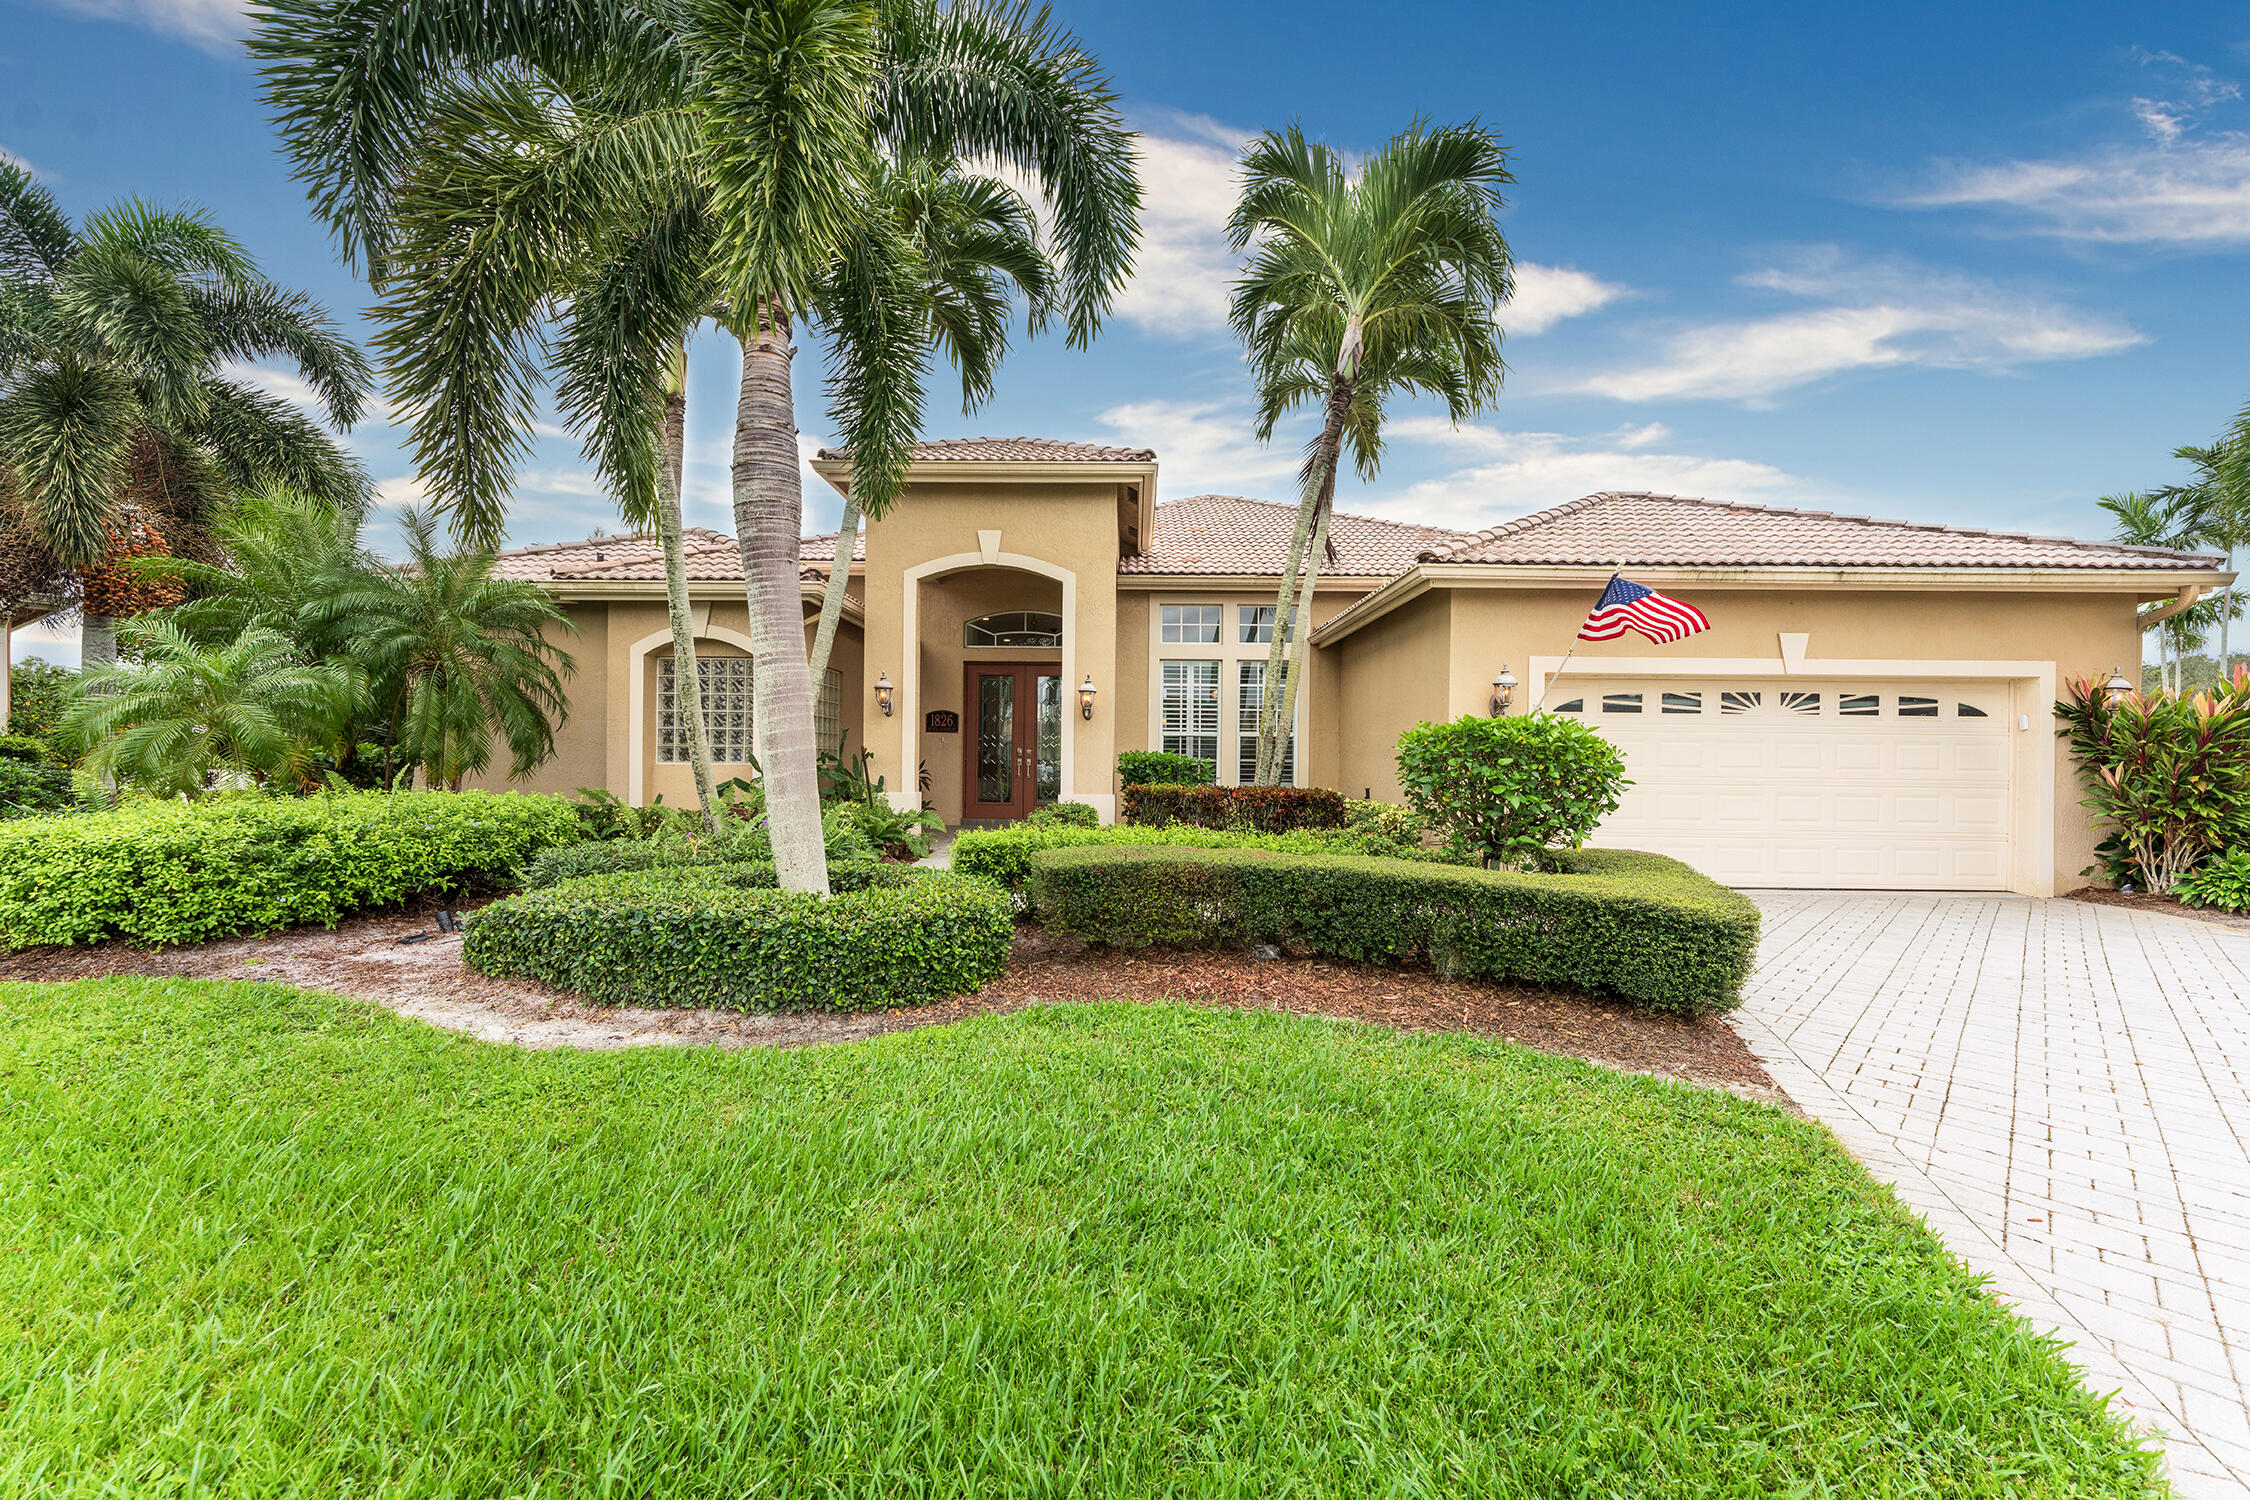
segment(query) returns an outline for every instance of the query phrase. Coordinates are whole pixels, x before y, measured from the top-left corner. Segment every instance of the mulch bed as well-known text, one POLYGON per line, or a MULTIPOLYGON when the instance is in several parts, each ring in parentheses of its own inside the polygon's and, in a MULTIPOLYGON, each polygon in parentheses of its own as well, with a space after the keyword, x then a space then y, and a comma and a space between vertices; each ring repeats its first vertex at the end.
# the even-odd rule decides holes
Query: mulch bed
POLYGON ((2156 912, 2243 930, 2250 930, 2250 917, 2187 905, 2170 896, 2143 892, 2126 893, 2107 888, 2088 887, 2069 893, 2069 898, 2090 903, 2156 912))
POLYGON ((401 945, 398 938, 434 931, 435 901, 401 912, 355 918, 330 929, 313 928, 151 951, 116 942, 85 948, 48 947, 0 956, 0 980, 58 981, 124 975, 267 981, 346 994, 480 1038, 532 1047, 616 1048, 643 1045, 783 1046, 845 1042, 1044 1003, 1098 1000, 1173 1001, 1346 1019, 1410 1030, 1472 1033, 1622 1069, 1685 1080, 1792 1107, 1738 1036, 1721 1019, 1687 1020, 1567 992, 1441 978, 1426 970, 1371 968, 1311 959, 1260 959, 1232 951, 1109 951, 1020 926, 1009 971, 976 993, 923 1006, 863 1014, 797 1013, 769 1015, 588 1005, 536 982, 478 976, 460 963, 457 935, 401 945))

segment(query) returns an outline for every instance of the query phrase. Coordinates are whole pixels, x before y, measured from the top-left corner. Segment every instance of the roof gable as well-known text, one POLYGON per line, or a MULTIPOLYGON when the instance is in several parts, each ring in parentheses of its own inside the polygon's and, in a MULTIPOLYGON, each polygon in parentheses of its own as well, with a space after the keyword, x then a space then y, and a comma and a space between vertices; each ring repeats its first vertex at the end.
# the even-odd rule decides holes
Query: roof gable
POLYGON ((1600 492, 1482 531, 1449 546, 1427 548, 1417 556, 1423 562, 1509 565, 1691 567, 1883 567, 2177 570, 2181 565, 2221 567, 2224 560, 2210 554, 1975 529, 1640 492, 1600 492))

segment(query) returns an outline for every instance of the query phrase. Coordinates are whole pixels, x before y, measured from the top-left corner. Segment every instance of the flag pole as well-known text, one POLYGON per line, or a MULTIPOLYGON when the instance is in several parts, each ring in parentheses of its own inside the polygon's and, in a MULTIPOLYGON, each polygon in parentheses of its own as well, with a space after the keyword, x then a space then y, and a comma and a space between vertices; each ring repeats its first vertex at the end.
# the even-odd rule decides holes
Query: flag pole
MULTIPOLYGON (((1543 683, 1540 696, 1532 711, 1536 713, 1543 711, 1545 702, 1551 691, 1553 683, 1560 677, 1575 653, 1575 641, 1553 673, 1548 675, 1543 683)), ((1620 575, 1625 560, 1620 558, 1612 575, 1613 580, 1620 575)))

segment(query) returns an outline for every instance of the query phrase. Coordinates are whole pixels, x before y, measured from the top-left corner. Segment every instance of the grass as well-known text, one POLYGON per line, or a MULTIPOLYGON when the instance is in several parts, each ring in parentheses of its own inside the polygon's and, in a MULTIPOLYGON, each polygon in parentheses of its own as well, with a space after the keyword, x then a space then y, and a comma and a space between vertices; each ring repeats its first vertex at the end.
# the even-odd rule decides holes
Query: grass
POLYGON ((1690 1495, 2141 1494, 2153 1465, 2049 1348, 2006 1314, 1820 1132, 1771 1108, 1489 1043, 1266 1015, 1119 1005, 1042 1009, 827 1049, 533 1054, 450 1036, 341 999, 255 984, 117 980, 0 987, 0 1492, 54 1495, 1690 1495))

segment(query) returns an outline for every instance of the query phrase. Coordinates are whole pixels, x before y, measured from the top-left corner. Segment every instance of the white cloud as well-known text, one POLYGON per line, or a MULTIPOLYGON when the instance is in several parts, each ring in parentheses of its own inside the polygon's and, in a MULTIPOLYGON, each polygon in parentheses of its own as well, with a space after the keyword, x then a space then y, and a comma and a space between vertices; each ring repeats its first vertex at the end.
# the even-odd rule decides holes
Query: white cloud
POLYGON ((1931 208, 1962 207, 1995 210, 2029 232, 2086 243, 2144 243, 2210 249, 2250 243, 2250 133, 2204 127, 2206 114, 2243 99, 2240 84, 2170 53, 2136 50, 2137 59, 2160 85, 2160 92, 2132 97, 2128 106, 2142 139, 2108 144, 2076 157, 2017 159, 1994 163, 1940 162, 1931 185, 1896 199, 1899 206, 1931 208))
POLYGON ((598 474, 588 470, 551 468, 521 470, 514 477, 514 489, 520 492, 581 497, 603 497, 608 493, 598 474))
POLYGON ((422 505, 429 500, 429 484, 424 478, 417 474, 392 477, 378 482, 375 492, 376 501, 381 505, 407 507, 422 505))
POLYGON ((1605 282, 1588 273, 1572 268, 1551 266, 1530 262, 1518 262, 1515 268, 1515 294, 1499 313, 1498 321, 1508 334, 1519 337, 1538 335, 1565 319, 1590 313, 1628 294, 1630 289, 1618 283, 1605 282))
POLYGON ((1142 242, 1136 255, 1134 277, 1117 298, 1116 313, 1146 331, 1174 337, 1225 331, 1231 282, 1237 274, 1238 258, 1226 245, 1225 223, 1237 199, 1236 161, 1249 132, 1238 133, 1199 117, 1174 117, 1171 134, 1146 133, 1137 142, 1144 199, 1141 223, 1142 242))
POLYGON ((1287 491, 1301 461, 1300 439, 1283 432, 1271 444, 1261 445, 1251 436, 1251 415, 1222 403, 1154 399, 1115 405, 1099 413, 1098 420, 1120 443, 1153 448, 1162 467, 1164 492, 1175 497, 1198 493, 1247 493, 1259 498, 1274 498, 1257 493, 1278 483, 1287 491))
POLYGON ((1550 432, 1512 432, 1471 423, 1457 428, 1440 417, 1408 417, 1388 424, 1392 438, 1475 455, 1486 461, 1399 489, 1353 498, 1349 508, 1402 520, 1473 530, 1601 490, 1641 490, 1753 501, 1783 490, 1801 490, 1802 482, 1772 465, 1740 458, 1718 458, 1655 450, 1671 433, 1657 423, 1583 437, 1550 432))
POLYGON ((247 29, 245 5, 239 0, 60 0, 65 8, 100 18, 136 22, 159 32, 180 36, 210 51, 231 50, 247 29))
POLYGON ((16 167, 30 174, 35 181, 51 181, 49 174, 43 172, 26 158, 4 146, 0 146, 0 162, 16 167))
POLYGON ((1789 388, 1852 370, 1907 366, 2000 371, 2026 364, 2106 355, 2145 342, 2145 337, 2121 322, 2001 288, 1990 282, 1901 262, 1858 262, 1829 246, 1741 278, 1742 285, 1829 304, 1765 317, 1691 325, 1669 336, 1656 360, 1584 378, 1574 388, 1623 400, 1722 399, 1754 402, 1789 388))

